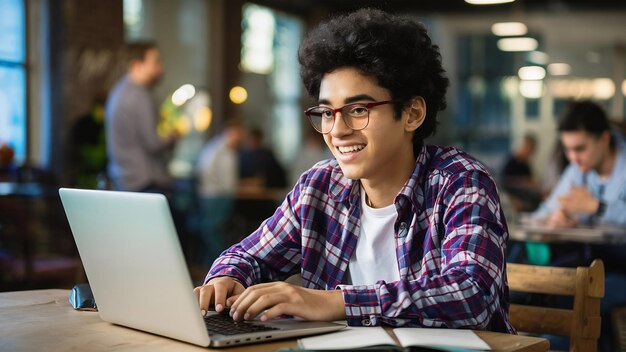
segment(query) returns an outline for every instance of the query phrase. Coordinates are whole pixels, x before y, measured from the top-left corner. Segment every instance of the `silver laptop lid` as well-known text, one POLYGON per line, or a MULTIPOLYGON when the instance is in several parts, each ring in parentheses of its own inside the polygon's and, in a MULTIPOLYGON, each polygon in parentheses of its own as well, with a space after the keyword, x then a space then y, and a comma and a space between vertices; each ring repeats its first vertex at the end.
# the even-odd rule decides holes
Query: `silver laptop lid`
POLYGON ((193 287, 165 197, 159 194, 69 189, 62 188, 59 192, 79 253, 98 306, 100 316, 103 320, 208 347, 210 340, 203 321, 193 287))

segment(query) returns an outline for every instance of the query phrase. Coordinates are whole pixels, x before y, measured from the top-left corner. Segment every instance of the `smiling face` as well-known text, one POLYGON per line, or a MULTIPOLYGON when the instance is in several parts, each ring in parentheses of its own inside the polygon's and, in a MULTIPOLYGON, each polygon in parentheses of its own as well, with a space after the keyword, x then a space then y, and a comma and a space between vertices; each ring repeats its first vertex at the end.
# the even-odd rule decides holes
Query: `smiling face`
POLYGON ((587 172, 593 169, 598 170, 609 150, 610 135, 607 131, 599 137, 583 131, 563 131, 560 136, 565 154, 569 161, 573 163, 583 172, 587 172))
MULTIPOLYGON (((415 130, 423 121, 423 114, 409 114, 410 108, 403 112, 400 119, 394 118, 394 104, 386 104, 374 107, 370 109, 369 123, 366 128, 356 131, 347 126, 339 112, 335 116, 335 122, 331 131, 324 135, 325 142, 337 160, 345 176, 355 180, 359 179, 378 184, 404 178, 403 183, 407 179, 413 169, 415 161, 411 139, 415 130)), ((338 108, 350 103, 367 103, 393 100, 388 90, 378 85, 375 79, 364 75, 352 68, 341 68, 326 74, 321 81, 318 103, 322 106, 333 108, 338 108)), ((426 111, 424 106, 420 111, 426 111)))

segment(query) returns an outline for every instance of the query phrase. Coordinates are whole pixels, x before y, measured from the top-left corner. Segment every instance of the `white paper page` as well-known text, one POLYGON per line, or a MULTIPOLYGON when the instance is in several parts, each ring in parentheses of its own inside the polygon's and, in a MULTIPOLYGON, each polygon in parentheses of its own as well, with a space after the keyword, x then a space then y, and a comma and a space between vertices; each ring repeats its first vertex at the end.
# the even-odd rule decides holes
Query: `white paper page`
POLYGON ((335 350, 359 348, 384 345, 395 346, 396 344, 392 338, 382 327, 349 327, 338 332, 299 339, 298 342, 299 347, 311 350, 335 350))
POLYGON ((489 346, 471 330, 449 329, 427 328, 397 328, 393 330, 398 340, 403 347, 415 346, 432 347, 452 347, 477 350, 490 350, 489 346))

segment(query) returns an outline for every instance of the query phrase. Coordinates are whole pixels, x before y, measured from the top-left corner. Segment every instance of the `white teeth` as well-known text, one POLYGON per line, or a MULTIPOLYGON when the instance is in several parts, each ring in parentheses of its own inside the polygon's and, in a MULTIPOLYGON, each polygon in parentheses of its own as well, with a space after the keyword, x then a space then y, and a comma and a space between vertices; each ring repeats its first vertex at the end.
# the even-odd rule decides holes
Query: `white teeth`
POLYGON ((365 147, 365 145, 359 144, 361 145, 343 146, 339 146, 338 149, 341 153, 347 153, 359 151, 365 147))

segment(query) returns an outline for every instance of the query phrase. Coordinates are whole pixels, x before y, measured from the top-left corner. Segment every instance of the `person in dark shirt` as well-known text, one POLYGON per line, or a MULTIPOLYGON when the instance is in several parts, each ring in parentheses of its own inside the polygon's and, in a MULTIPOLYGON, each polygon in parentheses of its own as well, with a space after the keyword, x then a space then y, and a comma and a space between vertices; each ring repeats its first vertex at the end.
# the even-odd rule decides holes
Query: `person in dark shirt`
POLYGON ((263 132, 258 128, 253 128, 250 132, 250 138, 248 147, 241 152, 240 157, 240 175, 241 179, 245 179, 256 178, 260 180, 262 187, 269 188, 283 188, 287 186, 286 172, 275 156, 271 149, 263 146, 263 132))
POLYGON ((501 174, 502 183, 505 191, 509 196, 513 205, 517 211, 532 211, 539 205, 541 198, 534 181, 530 161, 536 149, 536 138, 531 134, 526 134, 521 144, 506 163, 501 174))
POLYGON ((105 124, 108 165, 108 173, 115 190, 167 193, 171 186, 171 179, 167 171, 167 154, 180 136, 174 131, 164 138, 157 133, 157 125, 159 116, 151 94, 151 88, 157 84, 163 73, 163 67, 157 45, 150 41, 130 43, 125 48, 127 59, 127 73, 118 81, 109 94, 105 107, 105 124))

